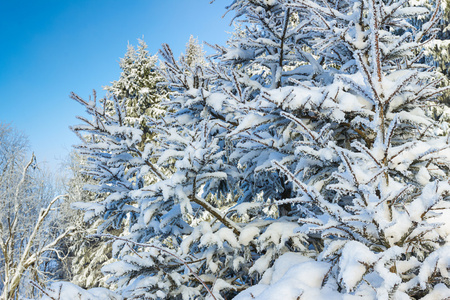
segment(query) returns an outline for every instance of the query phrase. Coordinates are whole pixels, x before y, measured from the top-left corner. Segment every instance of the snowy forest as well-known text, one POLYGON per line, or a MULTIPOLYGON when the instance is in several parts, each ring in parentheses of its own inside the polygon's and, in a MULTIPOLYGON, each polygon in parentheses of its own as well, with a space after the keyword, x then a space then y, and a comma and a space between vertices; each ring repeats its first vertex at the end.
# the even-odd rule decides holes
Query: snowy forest
POLYGON ((229 0, 223 13, 233 16, 234 29, 225 45, 202 44, 193 36, 187 38, 185 54, 175 56, 168 44, 162 44, 159 53, 149 53, 145 40, 129 46, 120 62, 121 74, 104 89, 107 96, 100 99, 95 92, 87 100, 73 92, 70 97, 86 110, 72 130, 80 139, 66 163, 70 176, 56 184, 48 182, 49 175, 37 168, 35 156, 28 157, 26 137, 9 125, 0 125, 0 282, 1 300, 20 299, 60 300, 131 299, 285 300, 416 299, 431 300, 450 299, 450 51, 450 1, 444 0, 229 0))

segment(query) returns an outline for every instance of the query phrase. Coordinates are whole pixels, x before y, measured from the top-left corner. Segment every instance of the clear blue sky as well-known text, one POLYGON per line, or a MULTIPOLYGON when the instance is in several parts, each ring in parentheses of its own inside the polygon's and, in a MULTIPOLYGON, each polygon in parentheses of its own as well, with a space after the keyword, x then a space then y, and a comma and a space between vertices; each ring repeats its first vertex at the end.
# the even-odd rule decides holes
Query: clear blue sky
POLYGON ((201 41, 212 43, 224 44, 227 38, 226 31, 233 31, 229 25, 231 15, 222 19, 226 7, 232 0, 218 0, 210 5, 209 0, 14 0, 0 0, 0 123, 11 123, 29 137, 31 147, 40 162, 46 162, 49 167, 54 169, 60 160, 68 154, 72 145, 78 143, 77 138, 67 127, 78 123, 75 116, 84 113, 82 107, 67 96, 72 91, 87 99, 93 89, 100 91, 102 87, 119 78, 120 72, 118 65, 119 58, 124 56, 128 43, 136 45, 138 39, 144 37, 151 53, 156 53, 162 43, 168 43, 172 48, 175 55, 182 53, 191 33, 201 41))

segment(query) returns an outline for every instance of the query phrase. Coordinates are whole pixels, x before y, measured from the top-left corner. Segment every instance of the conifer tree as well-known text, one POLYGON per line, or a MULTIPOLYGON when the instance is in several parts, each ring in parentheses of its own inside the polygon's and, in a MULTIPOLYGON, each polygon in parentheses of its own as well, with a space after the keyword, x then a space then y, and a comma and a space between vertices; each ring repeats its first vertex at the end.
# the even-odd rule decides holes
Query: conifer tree
POLYGON ((205 52, 203 51, 203 47, 199 44, 198 39, 193 37, 193 35, 191 35, 187 44, 186 45, 185 56, 184 58, 188 66, 201 65, 206 63, 205 60, 205 52))
POLYGON ((162 99, 166 98, 168 91, 162 84, 163 79, 157 69, 158 55, 150 55, 147 49, 148 47, 143 40, 139 40, 138 46, 136 48, 130 44, 126 53, 119 63, 122 72, 119 80, 112 82, 110 86, 105 86, 104 89, 110 93, 112 97, 116 97, 127 111, 125 122, 131 126, 138 124, 140 129, 144 131, 143 139, 143 143, 150 141, 152 137, 147 127, 148 117, 156 117, 161 116, 165 112, 159 105, 162 99))
POLYGON ((99 181, 90 190, 107 195, 105 200, 85 206, 89 217, 103 217, 99 232, 117 228, 119 236, 106 236, 115 240, 112 254, 119 260, 103 268, 125 298, 186 299, 207 296, 214 299, 230 298, 242 291, 235 299, 292 299, 320 297, 327 299, 417 299, 450 295, 448 272, 448 229, 441 224, 448 210, 450 151, 447 128, 434 120, 429 107, 438 104, 437 97, 448 89, 438 87, 443 78, 431 69, 421 54, 424 46, 433 40, 441 14, 438 3, 431 7, 412 6, 406 1, 347 0, 337 1, 292 0, 234 0, 229 8, 243 24, 241 33, 234 36, 227 47, 216 46, 216 59, 205 64, 188 61, 184 55, 178 62, 165 44, 160 52, 165 61, 161 72, 173 92, 169 101, 162 102, 167 114, 156 118, 149 115, 147 126, 155 139, 141 145, 143 132, 139 124, 127 122, 127 106, 117 97, 110 100, 110 108, 73 96, 93 118, 74 128, 76 132, 91 134, 78 149, 89 159, 86 172, 99 181), (428 21, 421 24, 413 23, 420 18, 428 21))
MULTIPOLYGON (((441 73, 445 76, 441 86, 445 86, 449 84, 450 74, 448 70, 450 65, 449 62, 450 55, 449 51, 450 29, 449 25, 450 15, 450 8, 449 6, 450 2, 447 0, 438 1, 430 0, 422 3, 415 1, 410 1, 411 5, 422 5, 431 10, 436 5, 440 5, 442 14, 440 19, 436 26, 438 30, 434 33, 435 39, 425 44, 422 60, 431 66, 435 67, 437 71, 441 73)), ((419 28, 429 21, 429 17, 423 16, 420 16, 413 18, 412 23, 415 27, 419 28)), ((434 109, 436 117, 443 121, 448 121, 448 112, 437 109, 434 109)), ((445 92, 440 95, 440 100, 449 103, 449 92, 445 92)))
POLYGON ((233 74, 216 64, 204 65, 188 65, 184 59, 177 62, 166 44, 161 52, 165 59, 164 75, 174 93, 172 100, 161 104, 167 107, 167 115, 152 120, 148 125, 155 133, 155 142, 145 144, 144 151, 137 147, 143 131, 126 123, 126 111, 118 99, 111 99, 115 109, 113 115, 103 106, 98 107, 95 101, 86 101, 73 94, 73 98, 85 106, 93 121, 80 118, 85 124, 74 127, 75 132, 92 134, 78 149, 84 155, 89 158, 86 172, 98 180, 98 186, 89 187, 92 191, 109 193, 105 200, 85 207, 91 217, 101 216, 105 219, 99 229, 100 234, 109 228, 125 229, 113 245, 113 254, 119 261, 103 268, 104 272, 111 275, 111 280, 117 284, 125 297, 133 298, 146 297, 157 299, 166 297, 192 299, 201 295, 209 295, 218 299, 231 297, 260 277, 276 258, 284 253, 296 250, 306 252, 304 235, 293 232, 294 218, 274 219, 276 208, 266 200, 267 196, 254 195, 246 202, 239 200, 242 192, 237 182, 245 180, 245 172, 228 156, 235 143, 226 137, 238 124, 228 104, 220 105, 220 100, 229 96, 221 92, 223 79, 232 80, 233 74))
POLYGON ((70 277, 68 279, 75 284, 83 288, 107 287, 104 277, 101 272, 101 268, 108 262, 112 262, 112 248, 110 244, 104 243, 98 238, 93 238, 88 236, 95 234, 100 222, 98 220, 96 223, 84 222, 84 216, 81 211, 77 211, 76 208, 83 209, 88 203, 97 202, 105 199, 99 199, 102 195, 91 192, 83 188, 87 185, 94 185, 99 183, 82 172, 83 166, 86 163, 80 155, 73 151, 68 158, 67 166, 69 179, 65 184, 66 190, 69 198, 63 208, 61 219, 69 219, 64 221, 76 227, 78 231, 70 237, 66 243, 68 245, 66 262, 69 272, 70 277))
MULTIPOLYGON (((294 82, 293 86, 270 91, 253 106, 253 114, 260 115, 264 106, 271 111, 281 107, 280 115, 289 121, 291 130, 299 135, 294 136, 295 156, 293 161, 286 163, 273 160, 273 166, 285 174, 295 186, 298 196, 277 202, 296 204, 300 218, 298 231, 307 234, 318 252, 315 260, 301 263, 286 272, 285 277, 268 279, 270 286, 259 285, 242 293, 235 299, 269 299, 283 292, 289 295, 287 299, 321 297, 336 299, 353 296, 368 299, 418 299, 424 297, 446 298, 449 294, 447 230, 440 223, 448 208, 449 186, 448 182, 449 160, 448 132, 431 118, 429 107, 436 104, 436 97, 448 89, 438 87, 441 77, 420 60, 422 47, 433 39, 441 15, 438 3, 430 10, 423 7, 410 7, 406 1, 323 1, 296 0, 284 2, 284 7, 299 12, 302 27, 297 29, 296 40, 307 46, 327 77, 320 80, 313 78, 294 82), (416 29, 408 20, 423 16, 429 21, 416 29), (313 268, 315 279, 303 270, 313 268), (297 286, 289 289, 287 282, 297 286)), ((246 5, 244 1, 235 1, 234 5, 246 5)), ((273 272, 280 272, 275 261, 273 272)), ((268 135, 267 131, 257 133, 263 136, 268 135)), ((271 5, 282 5, 271 0, 271 5)))

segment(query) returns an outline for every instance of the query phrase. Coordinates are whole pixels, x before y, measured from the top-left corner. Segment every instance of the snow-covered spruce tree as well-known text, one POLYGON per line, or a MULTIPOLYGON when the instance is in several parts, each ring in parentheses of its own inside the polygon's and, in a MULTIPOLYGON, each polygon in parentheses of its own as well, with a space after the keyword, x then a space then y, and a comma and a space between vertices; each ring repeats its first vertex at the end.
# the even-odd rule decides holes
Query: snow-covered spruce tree
MULTIPOLYGON (((159 58, 155 55, 151 56, 147 50, 147 44, 141 39, 137 48, 130 45, 124 57, 120 61, 120 67, 122 71, 120 78, 104 88, 109 94, 103 105, 105 115, 116 115, 116 105, 120 106, 121 113, 124 117, 122 124, 142 131, 141 138, 138 147, 141 151, 146 143, 151 143, 153 138, 151 130, 147 125, 147 118, 161 116, 164 112, 158 103, 167 96, 168 90, 160 84, 163 79, 158 71, 156 65, 159 58)), ((83 239, 78 239, 71 249, 74 253, 73 269, 74 275, 73 282, 85 288, 90 288, 98 286, 107 286, 100 272, 102 265, 111 258, 111 244, 98 242, 98 238, 86 237, 89 233, 94 233, 101 222, 93 219, 87 214, 84 219, 87 223, 83 226, 86 231, 83 239)), ((81 202, 103 201, 110 193, 98 193, 96 189, 79 190, 80 180, 90 187, 96 186, 98 182, 92 174, 81 171, 82 165, 86 164, 89 156, 85 153, 78 158, 81 163, 75 167, 81 169, 73 171, 76 173, 70 184, 72 188, 69 193, 71 197, 78 197, 80 202, 74 206, 83 209, 90 204, 81 202)), ((118 234, 124 229, 118 224, 113 234, 118 234)), ((83 137, 91 143, 99 142, 90 140, 90 136, 83 137)))
POLYGON ((152 162, 150 155, 154 151, 152 143, 142 153, 138 148, 142 131, 127 126, 123 123, 124 112, 117 99, 112 100, 116 108, 115 115, 108 115, 105 109, 98 109, 95 104, 84 101, 80 97, 72 96, 88 108, 88 113, 94 116, 94 122, 87 121, 87 125, 74 127, 76 131, 87 131, 93 134, 86 144, 79 147, 82 154, 90 157, 87 173, 100 181, 100 185, 90 188, 99 192, 106 192, 110 194, 102 203, 86 204, 85 208, 90 216, 102 215, 105 220, 99 228, 100 234, 111 227, 121 231, 130 242, 116 241, 114 248, 114 255, 122 260, 104 268, 104 272, 114 274, 113 278, 121 288, 124 296, 131 298, 147 297, 157 299, 183 294, 187 297, 200 294, 200 287, 189 287, 192 278, 184 272, 186 266, 181 262, 185 260, 195 268, 195 258, 191 257, 179 259, 153 248, 139 247, 132 243, 141 242, 149 242, 153 245, 177 253, 184 234, 192 233, 192 229, 181 215, 180 204, 175 203, 174 194, 178 197, 184 196, 181 184, 182 177, 173 179, 152 162), (168 186, 172 183, 181 187, 168 186))
POLYGON ((68 200, 65 204, 61 206, 62 211, 61 218, 66 222, 77 228, 77 232, 67 239, 66 243, 68 246, 66 264, 69 271, 69 278, 67 279, 83 288, 106 287, 105 278, 101 272, 101 268, 107 263, 112 261, 112 248, 110 243, 104 243, 98 238, 93 238, 88 236, 95 234, 98 226, 101 222, 97 219, 94 223, 84 222, 82 211, 77 211, 72 205, 75 203, 83 203, 80 207, 84 207, 85 203, 102 201, 104 199, 103 195, 91 192, 83 188, 87 185, 95 185, 99 182, 82 173, 82 166, 86 163, 82 157, 73 150, 68 158, 66 165, 68 175, 68 179, 65 183, 65 188, 68 196, 68 200))
POLYGON ((191 35, 187 44, 186 43, 186 48, 184 58, 188 66, 202 65, 206 63, 205 58, 205 52, 203 51, 203 47, 199 43, 198 38, 194 38, 193 35, 191 35))
MULTIPOLYGON (((120 103, 125 105, 127 112, 125 119, 126 124, 133 126, 138 123, 140 129, 144 131, 143 139, 143 143, 150 141, 152 137, 147 126, 147 117, 156 117, 165 113, 158 104, 161 100, 168 97, 168 90, 160 83, 164 80, 157 69, 158 55, 149 55, 147 43, 140 39, 137 47, 130 45, 124 57, 120 60, 119 64, 122 71, 119 80, 112 82, 110 86, 105 86, 104 89, 109 92, 112 96, 117 97, 120 103)), ((111 113, 114 113, 114 109, 110 107, 111 113)))
MULTIPOLYGON (((439 29, 436 33, 435 39, 426 45, 425 46, 426 51, 424 53, 427 60, 435 60, 431 64, 435 65, 437 70, 438 71, 449 77, 448 65, 449 57, 448 48, 449 44, 448 41, 450 37, 449 26, 450 13, 449 0, 436 1, 434 0, 420 1, 412 0, 408 2, 413 6, 418 5, 431 9, 437 5, 441 6, 442 15, 435 27, 439 29)), ((417 28, 429 21, 429 16, 423 16, 414 17, 411 23, 417 28)))
MULTIPOLYGON (((441 85, 449 85, 450 81, 450 37, 450 0, 442 0, 441 2, 443 14, 438 26, 440 30, 437 34, 436 38, 436 42, 432 43, 427 46, 428 50, 433 58, 435 62, 436 69, 440 72, 445 75, 446 79, 441 85)), ((446 91, 440 97, 441 101, 445 102, 446 104, 450 103, 450 92, 446 91)), ((441 115, 448 123, 450 117, 448 111, 441 115)))
MULTIPOLYGON (((445 215, 449 206, 449 141, 445 128, 434 122, 429 113, 430 106, 437 105, 436 98, 447 88, 437 88, 441 78, 426 65, 420 63, 421 50, 436 34, 434 27, 440 18, 439 3, 430 10, 422 7, 410 7, 407 1, 325 1, 293 0, 281 4, 276 1, 264 1, 270 7, 279 5, 298 13, 301 26, 296 30, 295 39, 301 47, 308 48, 314 59, 307 66, 322 78, 313 77, 294 81, 292 86, 270 91, 257 99, 253 114, 261 117, 264 108, 270 111, 281 109, 280 115, 289 121, 292 135, 296 139, 295 148, 296 158, 287 162, 273 161, 274 167, 284 173, 294 184, 298 196, 277 202, 296 204, 300 215, 298 231, 308 235, 317 252, 316 260, 299 263, 287 270, 285 260, 281 259, 274 264, 272 277, 263 278, 261 283, 240 294, 236 299, 270 299, 283 296, 287 299, 309 299, 313 297, 328 299, 354 298, 375 299, 444 299, 450 297, 448 231, 445 215), (426 14, 429 21, 417 29, 407 21, 426 14)), ((260 136, 268 136, 272 131, 258 127, 260 136)), ((247 6, 246 1, 235 1, 234 5, 247 6)))
MULTIPOLYGON (((421 1, 411 0, 410 3, 413 6, 419 5, 424 6, 428 9, 432 9, 437 5, 441 5, 442 16, 436 25, 437 31, 434 40, 427 43, 423 52, 424 55, 422 59, 424 61, 431 66, 435 66, 436 70, 445 76, 445 80, 442 81, 440 86, 447 86, 450 81, 449 63, 450 59, 449 47, 450 43, 450 34, 449 27, 450 13, 449 0, 445 0, 437 1, 433 0, 421 1)), ((429 21, 430 15, 424 15, 420 16, 412 17, 411 23, 418 29, 429 21)), ((435 115, 437 119, 448 122, 450 112, 439 109, 435 109, 435 115)), ((449 103, 450 92, 445 92, 440 95, 440 100, 449 103)))
POLYGON ((99 229, 100 233, 109 228, 122 229, 122 237, 114 243, 114 255, 121 260, 106 267, 102 271, 110 274, 124 296, 128 298, 148 297, 152 299, 173 298, 192 299, 201 295, 213 295, 217 299, 233 297, 237 291, 245 289, 258 279, 279 255, 294 250, 305 251, 303 235, 292 231, 297 224, 287 218, 275 219, 276 209, 266 201, 269 196, 257 194, 242 196, 241 182, 246 180, 245 166, 240 168, 228 155, 236 143, 227 137, 238 125, 238 115, 247 113, 238 111, 223 101, 235 101, 232 93, 239 91, 241 84, 237 76, 248 76, 212 63, 205 65, 189 65, 183 57, 177 63, 168 47, 164 45, 162 53, 166 61, 163 68, 165 77, 172 89, 176 91, 171 100, 164 104, 167 108, 166 116, 154 119, 147 127, 153 130, 155 141, 146 144, 143 151, 138 147, 143 131, 126 123, 126 111, 123 104, 116 98, 110 99, 116 112, 112 113, 103 106, 98 107, 95 101, 86 101, 73 94, 73 98, 85 106, 93 121, 80 118, 85 124, 74 127, 81 137, 90 134, 77 149, 88 158, 87 173, 99 180, 99 185, 88 188, 109 195, 103 202, 85 205, 88 217, 102 216, 104 220, 99 229), (230 87, 237 86, 233 91, 223 90, 227 83, 230 87))
MULTIPOLYGON (((312 56, 311 42, 314 36, 320 36, 320 32, 313 35, 299 34, 309 23, 309 19, 291 8, 284 6, 279 1, 234 1, 229 9, 234 11, 242 24, 239 33, 235 34, 225 47, 216 46, 222 66, 233 70, 229 79, 219 74, 222 93, 229 95, 226 101, 232 109, 241 113, 235 115, 240 122, 227 136, 236 143, 231 156, 243 169, 245 179, 241 183, 242 194, 239 200, 245 202, 260 193, 266 199, 278 200, 292 196, 292 185, 286 181, 286 177, 277 170, 272 168, 271 160, 281 161, 289 165, 293 162, 295 149, 294 144, 299 134, 293 130, 295 124, 280 114, 287 111, 307 118, 309 113, 293 101, 293 95, 289 93, 280 94, 281 99, 272 99, 271 91, 279 91, 279 88, 309 82, 314 86, 331 80, 336 66, 341 66, 352 59, 351 53, 338 43, 335 47, 340 55, 324 68, 324 56, 312 56)), ((292 209, 289 204, 282 204, 279 211, 280 215, 290 214, 292 209)))
POLYGON ((167 104, 169 113, 161 119, 151 121, 158 141, 140 151, 136 145, 142 132, 123 123, 125 109, 114 100, 115 114, 109 114, 94 104, 78 99, 95 118, 77 129, 92 133, 93 137, 84 147, 92 162, 90 172, 103 182, 97 189, 112 193, 105 201, 87 208, 92 215, 104 215, 106 225, 127 226, 126 239, 117 241, 114 246, 120 261, 105 268, 121 288, 124 296, 134 298, 194 297, 208 294, 205 284, 226 297, 260 279, 259 285, 242 293, 239 297, 278 298, 282 293, 294 299, 320 293, 329 298, 357 295, 369 298, 408 297, 419 298, 427 293, 446 293, 444 260, 445 248, 436 251, 445 241, 446 231, 435 223, 435 210, 445 208, 446 182, 447 168, 445 132, 427 116, 427 107, 441 91, 435 88, 439 80, 417 57, 423 44, 434 35, 433 26, 440 14, 431 10, 430 22, 417 31, 405 18, 429 12, 420 8, 408 9, 406 2, 389 3, 348 1, 319 3, 308 1, 234 1, 230 7, 246 22, 252 23, 225 48, 218 47, 220 62, 204 66, 189 66, 184 59, 176 63, 168 47, 163 47, 165 78, 178 93, 167 104), (314 260, 303 254, 285 253, 295 249, 303 250, 301 236, 307 234, 317 253, 314 260), (286 212, 270 211, 272 200, 287 207, 286 212), (302 216, 299 233, 293 232, 295 214, 302 216), (297 199, 289 184, 284 183, 288 177, 298 191, 297 199), (293 261, 299 263, 280 278, 293 261), (273 220, 278 213, 292 216, 273 220))

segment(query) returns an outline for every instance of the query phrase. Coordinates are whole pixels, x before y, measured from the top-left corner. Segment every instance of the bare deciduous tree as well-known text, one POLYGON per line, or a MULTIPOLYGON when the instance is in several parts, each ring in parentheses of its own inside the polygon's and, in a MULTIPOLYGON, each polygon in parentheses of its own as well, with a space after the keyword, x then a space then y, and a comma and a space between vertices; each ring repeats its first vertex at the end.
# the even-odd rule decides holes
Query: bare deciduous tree
POLYGON ((25 159, 28 148, 27 139, 19 132, 8 125, 0 125, 0 250, 0 275, 2 292, 0 296, 2 300, 17 299, 20 285, 24 276, 32 276, 38 280, 42 254, 47 251, 55 250, 61 239, 73 230, 69 229, 56 236, 48 231, 44 233, 43 230, 55 203, 64 196, 53 197, 54 192, 48 185, 50 184, 37 168, 36 160, 34 153, 28 163, 25 159), (30 269, 34 271, 27 273, 30 269))

